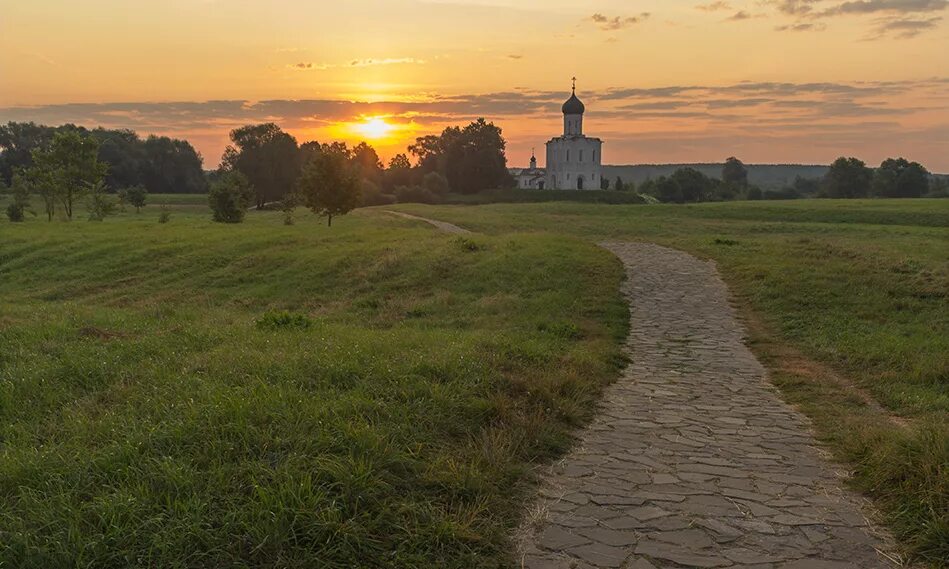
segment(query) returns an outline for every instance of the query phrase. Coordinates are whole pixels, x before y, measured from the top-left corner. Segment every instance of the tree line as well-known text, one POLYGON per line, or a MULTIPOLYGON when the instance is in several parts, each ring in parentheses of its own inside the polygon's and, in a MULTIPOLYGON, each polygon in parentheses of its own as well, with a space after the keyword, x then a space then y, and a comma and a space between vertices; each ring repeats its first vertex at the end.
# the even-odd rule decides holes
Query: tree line
POLYGON ((153 135, 143 139, 132 130, 89 129, 71 124, 55 127, 26 123, 11 122, 0 126, 0 180, 8 186, 12 184, 15 173, 33 167, 35 152, 49 149, 58 134, 74 133, 84 138, 92 138, 97 144, 96 156, 99 162, 108 166, 103 181, 112 191, 141 185, 150 193, 205 193, 208 189, 208 183, 202 166, 203 158, 188 141, 153 135))
MULTIPOLYGON (((877 168, 870 168, 860 159, 842 157, 837 159, 822 178, 805 178, 798 176, 793 183, 777 191, 766 191, 748 182, 748 169, 738 158, 731 157, 725 162, 720 179, 711 177, 691 167, 680 168, 670 175, 644 181, 638 187, 619 178, 613 184, 614 189, 622 191, 635 191, 662 203, 688 203, 713 201, 814 198, 896 198, 949 197, 949 184, 946 179, 932 175, 919 163, 900 158, 888 158, 877 168)), ((603 189, 609 188, 609 182, 605 180, 603 189)))

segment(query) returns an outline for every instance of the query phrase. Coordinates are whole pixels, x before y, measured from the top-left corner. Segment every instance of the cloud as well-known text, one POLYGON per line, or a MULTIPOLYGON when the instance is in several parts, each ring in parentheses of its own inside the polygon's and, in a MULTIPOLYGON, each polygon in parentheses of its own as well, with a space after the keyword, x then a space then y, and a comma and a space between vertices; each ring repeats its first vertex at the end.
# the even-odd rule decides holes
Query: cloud
POLYGON ((933 17, 924 19, 899 18, 891 19, 883 19, 878 22, 873 35, 870 39, 891 35, 899 39, 907 39, 912 38, 925 31, 935 28, 939 22, 944 18, 941 17, 933 17))
POLYGON ((749 13, 747 11, 741 10, 726 18, 726 21, 740 21, 750 19, 754 17, 749 13))
POLYGON ((617 16, 609 17, 599 13, 595 13, 590 19, 600 29, 604 31, 614 31, 626 28, 644 21, 650 18, 651 14, 646 11, 636 16, 624 17, 617 16))
POLYGON ((354 60, 349 63, 349 67, 366 67, 392 65, 409 64, 417 64, 422 65, 427 62, 424 60, 413 58, 387 58, 385 59, 360 59, 354 60))
POLYGON ((700 4, 695 6, 696 9, 708 12, 721 11, 728 10, 732 9, 730 3, 725 1, 720 0, 704 4, 700 4))
POLYGON ((845 1, 833 0, 763 0, 764 4, 773 6, 780 14, 795 17, 795 22, 777 25, 775 29, 779 31, 817 31, 826 29, 826 24, 818 21, 832 18, 847 17, 876 16, 870 23, 869 35, 866 39, 876 39, 886 37, 905 39, 915 37, 921 33, 935 28, 942 19, 937 16, 924 16, 949 9, 949 0, 849 0, 845 1))
MULTIPOLYGON (((949 116, 944 112, 949 95, 949 78, 941 77, 909 81, 843 82, 740 82, 717 85, 686 84, 639 88, 619 87, 581 95, 587 105, 590 131, 608 138, 611 148, 632 148, 647 140, 670 139, 695 151, 694 160, 717 149, 704 146, 709 132, 721 132, 723 137, 764 148, 773 143, 787 153, 782 160, 803 160, 813 146, 798 141, 832 132, 840 153, 864 149, 861 137, 876 140, 888 150, 911 139, 917 141, 901 152, 931 162, 931 167, 949 171, 949 116), (942 132, 942 138, 913 138, 924 123, 928 134, 942 132), (886 125, 887 138, 867 129, 869 124, 886 125)), ((483 116, 503 127, 509 140, 535 145, 559 131, 560 107, 570 90, 549 91, 526 89, 475 94, 435 95, 420 99, 367 102, 321 99, 230 100, 169 102, 83 103, 0 108, 0 121, 32 121, 48 124, 76 123, 91 127, 130 128, 142 134, 163 134, 191 140, 208 159, 208 166, 214 166, 225 145, 229 130, 247 124, 274 121, 303 140, 326 140, 339 135, 337 125, 371 116, 385 116, 390 123, 405 125, 412 136, 438 132, 447 125, 460 124, 483 116)), ((658 150, 652 149, 646 155, 632 154, 639 162, 658 150)), ((887 33, 902 33, 898 28, 887 33)), ((821 138, 820 144, 832 144, 821 138)))

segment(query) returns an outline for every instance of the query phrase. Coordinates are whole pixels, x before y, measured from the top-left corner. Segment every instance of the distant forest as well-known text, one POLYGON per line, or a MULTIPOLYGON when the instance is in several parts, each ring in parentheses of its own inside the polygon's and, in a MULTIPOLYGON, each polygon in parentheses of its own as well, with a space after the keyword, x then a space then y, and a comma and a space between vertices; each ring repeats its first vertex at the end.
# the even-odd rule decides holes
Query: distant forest
MULTIPOLYGON (((792 186, 798 177, 805 179, 822 179, 829 170, 829 165, 767 164, 745 164, 748 174, 748 182, 765 190, 779 190, 792 186)), ((693 164, 652 164, 630 165, 603 165, 603 178, 612 181, 620 178, 626 183, 632 182, 638 186, 647 180, 670 176, 677 170, 684 168, 692 168, 711 178, 720 178, 724 163, 697 163, 693 164)))

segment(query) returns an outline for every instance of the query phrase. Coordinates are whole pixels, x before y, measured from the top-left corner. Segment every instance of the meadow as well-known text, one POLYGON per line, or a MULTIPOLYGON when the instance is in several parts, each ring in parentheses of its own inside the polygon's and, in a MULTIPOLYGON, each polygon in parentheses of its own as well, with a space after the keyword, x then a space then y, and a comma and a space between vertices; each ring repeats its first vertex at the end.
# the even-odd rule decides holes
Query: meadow
POLYGON ((0 224, 0 567, 98 566, 489 567, 513 565, 509 536, 531 494, 534 468, 566 450, 573 430, 589 417, 601 388, 617 377, 628 316, 618 289, 623 267, 595 243, 605 239, 644 240, 676 247, 716 262, 748 324, 751 344, 785 396, 813 419, 817 435, 853 474, 853 485, 874 499, 908 554, 939 567, 949 559, 949 301, 949 200, 742 202, 683 206, 558 203, 463 206, 400 205, 387 208, 457 223, 478 233, 458 238, 370 207, 339 219, 330 230, 308 213, 286 227, 279 212, 250 213, 244 225, 214 225, 199 197, 150 196, 173 212, 171 222, 158 225, 156 205, 98 222, 0 224))
POLYGON ((786 398, 812 418, 817 435, 852 474, 852 486, 873 498, 907 555, 940 567, 949 565, 949 200, 801 200, 781 202, 739 202, 693 205, 610 206, 563 203, 466 207, 396 206, 407 212, 449 221, 487 235, 542 232, 597 241, 611 239, 650 241, 684 250, 717 263, 747 324, 750 344, 786 398))
POLYGON ((215 225, 200 205, 173 205, 171 222, 158 225, 156 207, 99 222, 0 224, 0 567, 492 567, 513 563, 508 537, 530 492, 531 466, 567 449, 571 429, 588 417, 597 394, 621 366, 617 341, 625 334, 627 311, 615 292, 623 273, 619 263, 587 242, 540 235, 458 238, 381 212, 357 211, 329 228, 310 214, 285 227, 280 213, 254 213, 243 225, 215 225))

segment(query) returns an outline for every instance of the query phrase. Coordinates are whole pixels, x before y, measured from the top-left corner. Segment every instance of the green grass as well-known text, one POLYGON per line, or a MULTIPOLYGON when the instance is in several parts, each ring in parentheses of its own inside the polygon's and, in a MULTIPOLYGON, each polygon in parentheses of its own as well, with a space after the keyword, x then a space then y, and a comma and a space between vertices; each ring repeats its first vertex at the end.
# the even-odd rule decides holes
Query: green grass
POLYGON ((517 232, 543 232, 595 240, 624 239, 656 242, 715 260, 750 324, 752 345, 787 398, 813 418, 819 435, 837 456, 854 470, 853 486, 874 497, 907 553, 941 567, 949 563, 949 268, 949 200, 878 200, 856 201, 803 200, 787 202, 738 202, 684 206, 605 206, 564 203, 467 207, 395 206, 403 210, 456 223, 490 236, 517 232))
POLYGON ((512 565, 509 535, 530 495, 531 467, 565 450, 571 429, 588 417, 601 386, 616 377, 626 314, 618 289, 622 267, 593 243, 605 239, 643 240, 676 247, 716 261, 748 322, 751 344, 786 397, 813 418, 819 437, 854 471, 853 485, 874 498, 908 555, 941 567, 949 557, 949 245, 949 200, 739 202, 683 206, 558 203, 467 206, 389 206, 462 225, 479 233, 462 239, 370 209, 357 211, 329 229, 309 215, 287 228, 280 213, 251 213, 243 226, 212 225, 202 196, 149 196, 172 211, 172 222, 159 226, 157 205, 102 222, 0 224, 0 567, 98 566, 489 567, 512 565))
POLYGON ((623 273, 618 262, 586 241, 542 235, 452 237, 411 221, 369 211, 355 212, 327 229, 321 220, 302 215, 296 226, 283 226, 281 213, 252 213, 242 226, 213 225, 195 204, 174 205, 171 223, 159 225, 155 206, 105 221, 0 223, 0 567, 513 567, 509 537, 531 492, 532 465, 567 449, 571 429, 588 417, 600 389, 617 374, 628 312, 616 292, 623 273))

